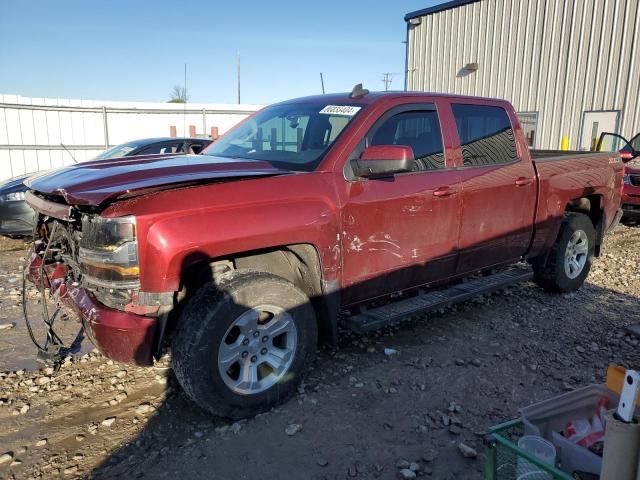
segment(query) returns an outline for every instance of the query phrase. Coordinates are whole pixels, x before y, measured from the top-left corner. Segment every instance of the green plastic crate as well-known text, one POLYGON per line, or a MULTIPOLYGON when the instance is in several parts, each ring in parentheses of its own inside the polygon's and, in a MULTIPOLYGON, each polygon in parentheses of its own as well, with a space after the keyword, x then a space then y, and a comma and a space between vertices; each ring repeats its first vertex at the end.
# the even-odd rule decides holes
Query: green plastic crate
MULTIPOLYGON (((524 434, 524 426, 521 420, 515 420, 489 428, 487 439, 487 460, 485 472, 485 480, 518 480, 517 469, 518 457, 523 459, 546 473, 546 479, 561 480, 573 480, 572 477, 557 469, 540 461, 518 447, 518 441, 524 434)), ((537 480, 545 477, 544 473, 540 475, 530 474, 525 480, 537 480)))

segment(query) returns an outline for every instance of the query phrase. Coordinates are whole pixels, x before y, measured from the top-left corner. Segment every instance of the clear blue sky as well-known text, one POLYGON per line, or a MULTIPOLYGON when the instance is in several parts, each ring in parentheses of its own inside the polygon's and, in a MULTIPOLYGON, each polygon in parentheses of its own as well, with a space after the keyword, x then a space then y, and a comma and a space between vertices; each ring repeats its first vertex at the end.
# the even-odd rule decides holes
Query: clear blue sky
POLYGON ((184 62, 188 65, 188 86, 190 102, 236 102, 236 55, 240 53, 242 64, 242 103, 266 103, 320 92, 319 72, 323 71, 327 92, 350 90, 354 83, 362 82, 371 90, 383 90, 382 72, 394 72, 392 89, 403 88, 405 14, 441 2, 437 0, 375 1, 329 0, 264 1, 242 0, 231 1, 129 0, 1 0, 0 5, 0 92, 27 96, 119 100, 166 101, 173 86, 183 83, 184 62))

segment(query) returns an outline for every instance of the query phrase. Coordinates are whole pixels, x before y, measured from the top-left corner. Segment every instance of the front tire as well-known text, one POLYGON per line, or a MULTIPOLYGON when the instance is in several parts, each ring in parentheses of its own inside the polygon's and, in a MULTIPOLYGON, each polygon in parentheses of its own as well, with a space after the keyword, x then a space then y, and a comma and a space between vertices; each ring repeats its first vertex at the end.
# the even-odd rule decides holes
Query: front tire
POLYGON ((566 214, 559 233, 558 239, 546 256, 536 260, 532 263, 535 281, 541 286, 549 291, 566 293, 575 291, 583 284, 590 271, 595 249, 595 230, 590 218, 586 214, 572 212, 566 214))
POLYGON ((203 409, 215 415, 232 418, 244 418, 268 409, 288 399, 294 392, 315 351, 317 339, 317 325, 314 311, 309 299, 301 290, 283 278, 265 272, 246 270, 237 270, 226 275, 216 283, 209 282, 202 286, 190 300, 181 316, 173 343, 173 368, 179 382, 188 396, 203 409))

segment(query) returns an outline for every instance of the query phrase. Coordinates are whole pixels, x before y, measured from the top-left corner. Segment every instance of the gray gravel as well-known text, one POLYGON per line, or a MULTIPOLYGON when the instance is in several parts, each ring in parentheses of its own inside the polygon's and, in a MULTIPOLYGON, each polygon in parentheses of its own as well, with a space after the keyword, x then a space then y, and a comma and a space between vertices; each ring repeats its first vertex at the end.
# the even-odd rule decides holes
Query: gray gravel
MULTIPOLYGON (((522 406, 592 383, 602 382, 609 362, 640 368, 639 339, 625 331, 627 325, 639 322, 640 272, 640 228, 620 227, 606 242, 605 255, 596 262, 586 286, 575 294, 551 295, 528 282, 421 319, 365 337, 346 336, 337 350, 321 350, 296 397, 281 407, 240 423, 210 417, 191 404, 176 384, 167 358, 151 369, 119 365, 92 351, 67 360, 58 373, 20 365, 0 373, 0 478, 16 479, 64 477, 71 478, 185 478, 388 479, 421 477, 448 480, 481 479, 485 458, 482 436, 488 427, 515 417, 522 406)), ((0 365, 11 365, 15 357, 34 355, 15 305, 17 296, 5 295, 0 300, 0 323, 15 322, 16 327, 0 331, 0 365)), ((11 293, 19 261, 15 251, 0 252, 0 289, 11 293)))

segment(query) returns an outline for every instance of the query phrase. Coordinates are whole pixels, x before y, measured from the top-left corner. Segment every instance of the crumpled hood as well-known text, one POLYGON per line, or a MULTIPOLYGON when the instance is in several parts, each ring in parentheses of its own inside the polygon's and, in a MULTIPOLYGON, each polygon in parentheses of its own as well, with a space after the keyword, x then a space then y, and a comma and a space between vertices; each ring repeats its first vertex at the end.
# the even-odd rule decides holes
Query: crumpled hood
POLYGON ((30 189, 44 194, 62 196, 67 203, 79 205, 99 205, 107 201, 123 196, 134 196, 136 191, 147 192, 169 188, 181 184, 227 179, 285 174, 290 172, 275 168, 268 162, 226 158, 203 155, 147 155, 79 163, 71 166, 30 177, 24 182, 30 189))

